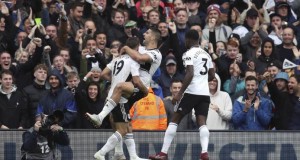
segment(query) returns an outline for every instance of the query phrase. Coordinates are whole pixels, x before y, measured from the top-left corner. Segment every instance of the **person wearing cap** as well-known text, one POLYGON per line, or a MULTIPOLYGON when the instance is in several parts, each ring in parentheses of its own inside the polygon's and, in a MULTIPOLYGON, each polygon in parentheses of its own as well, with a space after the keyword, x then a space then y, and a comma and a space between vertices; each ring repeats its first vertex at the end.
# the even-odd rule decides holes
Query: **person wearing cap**
POLYGON ((271 76, 272 80, 274 80, 276 76, 279 72, 281 72, 282 67, 282 63, 280 61, 276 60, 272 61, 274 62, 269 63, 268 68, 267 66, 267 70, 266 72, 270 73, 270 78, 271 76))
POLYGON ((292 107, 293 105, 291 100, 292 94, 289 93, 289 79, 290 79, 287 73, 283 72, 279 72, 273 81, 271 79, 268 75, 266 76, 269 93, 271 97, 271 100, 274 102, 275 108, 274 116, 272 120, 272 127, 274 126, 276 130, 286 130, 288 129, 290 116, 292 115, 292 107))
POLYGON ((130 37, 137 36, 137 31, 136 27, 137 23, 135 21, 129 20, 124 26, 124 30, 126 35, 128 36, 126 37, 130 37), (133 32, 136 31, 136 33, 133 32), (136 30, 133 30, 134 29, 136 30))
POLYGON ((253 8, 249 8, 246 13, 246 17, 244 21, 242 23, 244 24, 237 27, 233 30, 233 33, 235 33, 239 35, 241 39, 241 41, 246 41, 241 43, 247 43, 247 39, 249 42, 249 40, 253 35, 255 32, 259 32, 259 35, 265 37, 267 37, 267 33, 263 32, 263 30, 259 28, 259 14, 257 10, 253 8))
POLYGON ((297 17, 294 16, 291 9, 290 5, 286 2, 277 2, 275 5, 275 13, 279 14, 282 17, 283 21, 284 21, 291 25, 293 23, 297 20, 297 17))
POLYGON ((182 81, 184 77, 182 77, 184 76, 177 71, 177 62, 174 56, 167 56, 165 62, 165 70, 163 70, 161 75, 158 80, 158 84, 162 87, 164 97, 171 96, 170 88, 172 79, 177 79, 182 81))
POLYGON ((282 42, 282 35, 283 29, 282 24, 283 20, 282 22, 282 18, 279 14, 275 13, 271 13, 273 14, 270 14, 270 18, 271 24, 269 28, 271 31, 268 36, 273 39, 275 44, 278 45, 280 45, 282 42))
POLYGON ((220 6, 216 4, 211 4, 213 5, 208 6, 207 11, 206 25, 204 29, 203 28, 202 41, 204 40, 208 41, 213 44, 214 44, 218 41, 222 41, 227 42, 229 36, 232 32, 232 29, 228 26, 223 24, 222 22, 221 15, 220 6))

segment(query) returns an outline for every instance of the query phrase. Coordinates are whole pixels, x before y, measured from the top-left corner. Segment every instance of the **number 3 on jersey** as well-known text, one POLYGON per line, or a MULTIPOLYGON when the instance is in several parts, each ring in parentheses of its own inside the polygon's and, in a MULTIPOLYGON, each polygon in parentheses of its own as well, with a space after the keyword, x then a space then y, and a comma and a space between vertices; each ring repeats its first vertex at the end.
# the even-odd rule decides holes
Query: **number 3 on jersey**
POLYGON ((113 75, 117 75, 122 69, 124 65, 124 61, 122 60, 120 61, 116 61, 114 64, 113 75))
POLYGON ((207 64, 207 60, 209 59, 205 58, 202 58, 203 63, 204 62, 203 66, 204 68, 204 72, 202 71, 200 71, 201 76, 202 75, 206 75, 208 71, 207 64))

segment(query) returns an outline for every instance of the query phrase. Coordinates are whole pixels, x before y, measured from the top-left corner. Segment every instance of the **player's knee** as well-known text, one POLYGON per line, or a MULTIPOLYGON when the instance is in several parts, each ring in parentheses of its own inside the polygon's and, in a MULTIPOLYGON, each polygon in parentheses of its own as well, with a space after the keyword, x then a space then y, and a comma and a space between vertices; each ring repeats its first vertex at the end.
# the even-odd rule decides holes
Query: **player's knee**
POLYGON ((123 127, 118 127, 118 129, 117 129, 120 134, 124 137, 127 133, 127 127, 123 126, 125 127, 121 126, 123 127))
POLYGON ((116 85, 115 90, 120 93, 122 93, 123 87, 124 89, 124 84, 122 83, 120 83, 116 85))

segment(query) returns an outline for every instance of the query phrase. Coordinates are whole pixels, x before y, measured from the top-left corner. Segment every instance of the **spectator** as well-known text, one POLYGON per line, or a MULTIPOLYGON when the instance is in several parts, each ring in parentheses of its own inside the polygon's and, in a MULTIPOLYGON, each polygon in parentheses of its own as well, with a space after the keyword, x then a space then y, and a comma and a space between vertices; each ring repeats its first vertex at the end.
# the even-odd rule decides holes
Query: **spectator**
POLYGON ((71 71, 72 72, 68 72, 66 76, 66 82, 67 84, 66 89, 73 93, 75 95, 76 88, 77 88, 80 81, 80 80, 79 76, 77 72, 71 71))
POLYGON ((279 14, 282 17, 283 21, 284 21, 291 25, 291 24, 295 22, 297 18, 293 16, 295 15, 292 14, 292 11, 290 5, 286 2, 277 2, 275 6, 275 13, 279 14))
POLYGON ((69 49, 65 48, 64 48, 60 50, 59 53, 60 56, 63 57, 64 63, 65 65, 64 66, 67 71, 68 72, 69 72, 73 71, 78 73, 78 69, 74 66, 73 67, 73 63, 70 58, 70 53, 69 49))
POLYGON ((214 44, 218 41, 222 41, 227 42, 227 40, 232 31, 232 29, 228 26, 223 24, 222 21, 220 14, 221 16, 220 6, 216 4, 212 4, 207 8, 207 12, 206 25, 204 30, 203 28, 202 41, 203 43, 203 40, 207 41, 213 44, 214 44))
POLYGON ((71 128, 74 121, 76 117, 77 111, 76 103, 75 102, 74 97, 71 92, 63 88, 63 83, 64 85, 63 79, 59 71, 55 69, 54 68, 48 76, 48 80, 50 87, 50 89, 43 98, 39 101, 36 114, 36 119, 37 121, 41 121, 44 114, 48 115, 53 114, 54 110, 59 110, 63 111, 64 115, 64 119, 60 124, 62 127, 67 128, 71 128))
POLYGON ((240 97, 236 100, 234 102, 232 118, 232 121, 235 129, 240 130, 267 130, 271 119, 272 117, 272 103, 271 101, 260 96, 258 92, 257 93, 258 85, 258 81, 255 77, 251 76, 248 76, 245 81, 246 85, 245 87, 246 91, 245 95, 240 97))
POLYGON ((187 24, 188 20, 188 14, 186 10, 187 9, 179 9, 176 13, 175 18, 175 22, 177 30, 176 32, 178 37, 179 47, 179 53, 184 53, 186 51, 185 42, 185 35, 189 28, 187 24))
POLYGON ((147 17, 147 25, 145 27, 141 28, 139 32, 140 32, 140 35, 143 35, 150 27, 154 27, 157 28, 157 26, 161 19, 161 15, 159 11, 153 8, 153 10, 152 8, 149 12, 148 10, 147 17))
POLYGON ((235 62, 231 64, 229 68, 229 72, 231 76, 230 79, 227 79, 224 84, 224 91, 225 91, 231 96, 232 96, 245 88, 245 84, 244 80, 241 76, 241 70, 239 65, 235 62))
POLYGON ((280 15, 276 13, 272 13, 270 16, 271 23, 269 29, 270 30, 269 33, 269 37, 273 39, 275 44, 276 45, 280 45, 282 42, 282 34, 283 30, 282 21, 282 17, 280 15))
POLYGON ((207 16, 207 15, 204 10, 204 13, 203 10, 200 9, 200 0, 186 0, 185 3, 188 9, 189 13, 190 16, 195 15, 199 17, 200 19, 200 23, 202 28, 204 28, 204 27, 206 23, 205 24, 205 19, 207 16))
POLYGON ((130 116, 132 120, 131 122, 132 124, 132 128, 135 130, 166 130, 167 126, 167 117, 165 107, 162 99, 154 94, 154 93, 151 88, 150 88, 147 96, 134 103, 134 104, 130 110, 130 116))
MULTIPOLYGON (((163 101, 165 106, 168 121, 168 125, 170 123, 174 113, 174 107, 176 107, 176 105, 172 104, 172 100, 173 98, 179 91, 182 86, 182 81, 175 79, 173 79, 171 83, 170 89, 171 95, 172 96, 165 97, 163 101)), ((177 130, 191 130, 196 128, 196 124, 193 122, 193 118, 192 113, 191 111, 189 114, 182 119, 180 124, 178 126, 177 130)))
POLYGON ((26 128, 26 124, 28 119, 27 108, 27 101, 26 97, 21 93, 13 83, 13 73, 8 70, 4 70, 1 72, 1 76, 0 78, 1 82, 0 89, 0 128, 3 129, 21 129, 26 128))
MULTIPOLYGON (((96 114, 100 112, 103 108, 104 104, 104 98, 101 92, 99 83, 93 81, 89 82, 87 82, 83 80, 79 84, 78 88, 76 88, 75 97, 78 108, 78 115, 76 119, 77 121, 76 125, 78 128, 85 129, 93 129, 96 127, 90 123, 85 117, 85 113, 89 113, 96 114)), ((110 123, 108 117, 106 117, 103 122, 100 128, 102 129, 106 129, 111 128, 110 123)))
POLYGON ((185 9, 186 8, 186 4, 185 1, 181 0, 174 0, 173 3, 174 11, 176 12, 180 9, 185 9))
POLYGON ((272 118, 272 122, 271 127, 273 127, 273 126, 278 130, 287 129, 289 117, 292 113, 291 112, 291 106, 290 102, 285 101, 289 98, 286 96, 289 96, 288 89, 289 77, 287 73, 283 72, 278 72, 273 82, 269 74, 265 74, 264 76, 266 77, 269 91, 271 98, 274 103, 275 107, 274 112, 274 117, 272 118))
POLYGON ((299 57, 299 56, 295 51, 299 50, 298 49, 294 43, 293 42, 293 41, 295 37, 295 33, 294 29, 290 27, 287 27, 283 29, 282 40, 283 38, 283 40, 281 45, 278 45, 276 49, 279 54, 278 57, 278 59, 282 62, 286 59, 288 59, 290 61, 294 61, 294 59, 298 59, 299 57))
POLYGON ((164 70, 163 71, 158 81, 158 83, 162 88, 164 97, 171 96, 170 88, 172 79, 174 79, 183 80, 184 76, 177 71, 177 63, 175 57, 171 56, 167 56, 165 62, 166 60, 166 69, 164 70))
POLYGON ((126 41, 127 37, 124 30, 124 24, 125 22, 124 17, 124 13, 120 10, 117 9, 117 10, 112 11, 112 17, 111 15, 112 23, 112 24, 109 30, 108 31, 107 38, 108 36, 108 44, 112 43, 113 40, 119 40, 123 45, 126 41))
POLYGON ((96 37, 96 47, 101 50, 101 51, 104 55, 107 62, 110 62, 112 58, 112 55, 110 54, 110 50, 107 46, 106 48, 107 42, 107 34, 103 32, 97 32, 95 33, 96 37))
POLYGON ((35 66, 34 71, 34 75, 35 79, 34 79, 33 83, 25 87, 23 90, 27 98, 28 108, 28 116, 29 114, 28 121, 28 127, 34 125, 35 121, 35 117, 38 104, 39 100, 46 95, 47 90, 45 84, 48 72, 48 70, 47 66, 43 64, 38 64, 40 65, 35 66))
POLYGON ((228 130, 229 128, 229 121, 231 120, 232 112, 232 102, 228 93, 224 92, 220 90, 221 86, 219 85, 221 84, 219 76, 216 74, 214 79, 213 80, 209 82, 209 86, 210 96, 211 101, 209 109, 206 124, 207 122, 207 127, 212 130, 228 130))
POLYGON ((69 16, 68 20, 69 18, 70 29, 71 29, 69 33, 71 37, 75 38, 77 30, 82 29, 84 28, 83 17, 82 18, 84 9, 83 4, 84 3, 78 2, 74 2, 71 7, 69 16))
POLYGON ((264 39, 262 44, 261 45, 261 55, 254 61, 255 63, 255 69, 258 74, 262 75, 266 69, 269 65, 271 63, 275 61, 277 61, 277 55, 275 51, 275 45, 272 39, 271 38, 268 38, 264 39))

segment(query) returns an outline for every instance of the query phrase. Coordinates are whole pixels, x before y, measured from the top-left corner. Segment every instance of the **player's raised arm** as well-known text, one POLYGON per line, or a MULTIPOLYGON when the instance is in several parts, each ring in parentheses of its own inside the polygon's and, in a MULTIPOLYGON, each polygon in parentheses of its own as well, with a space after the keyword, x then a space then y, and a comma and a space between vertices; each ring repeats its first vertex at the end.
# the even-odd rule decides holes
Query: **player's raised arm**
POLYGON ((142 54, 135 50, 130 48, 131 47, 125 46, 124 46, 121 51, 123 51, 129 55, 132 59, 140 63, 148 62, 152 62, 153 61, 151 57, 147 54, 142 54))

